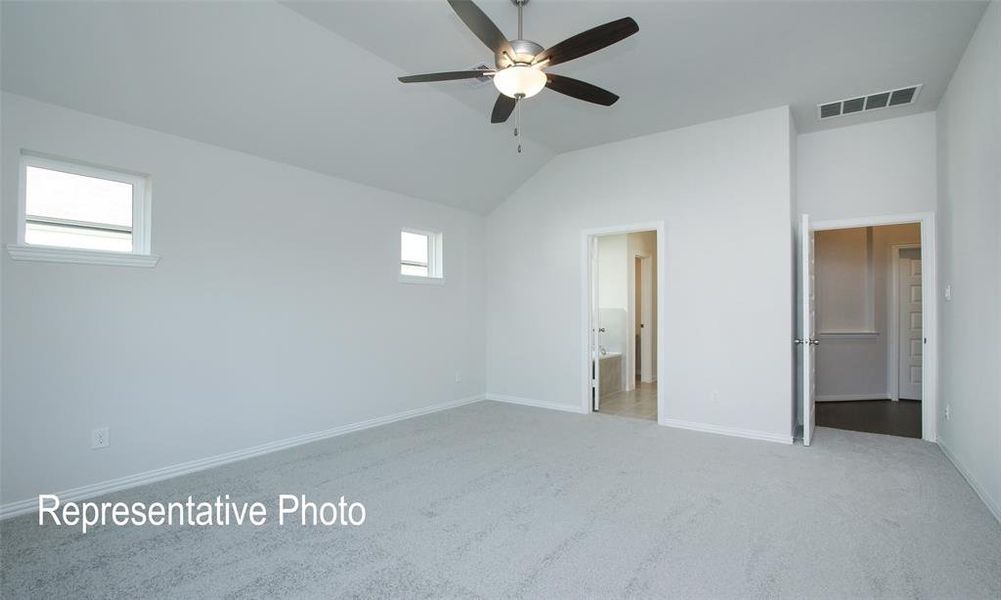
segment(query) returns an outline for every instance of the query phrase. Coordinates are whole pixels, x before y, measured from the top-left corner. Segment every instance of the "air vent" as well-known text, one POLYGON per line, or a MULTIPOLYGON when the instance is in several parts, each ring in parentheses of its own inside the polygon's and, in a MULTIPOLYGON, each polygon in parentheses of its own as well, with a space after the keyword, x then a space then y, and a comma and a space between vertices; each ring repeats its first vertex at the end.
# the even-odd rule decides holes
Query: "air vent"
POLYGON ((880 92, 838 101, 818 104, 818 118, 822 120, 880 109, 905 105, 914 103, 923 84, 888 91, 880 92))
POLYGON ((841 114, 841 102, 835 102, 837 103, 832 103, 820 105, 820 118, 826 118, 838 116, 841 114))
POLYGON ((859 112, 864 109, 865 101, 865 97, 861 97, 843 101, 843 105, 842 114, 845 115, 852 113, 859 112))

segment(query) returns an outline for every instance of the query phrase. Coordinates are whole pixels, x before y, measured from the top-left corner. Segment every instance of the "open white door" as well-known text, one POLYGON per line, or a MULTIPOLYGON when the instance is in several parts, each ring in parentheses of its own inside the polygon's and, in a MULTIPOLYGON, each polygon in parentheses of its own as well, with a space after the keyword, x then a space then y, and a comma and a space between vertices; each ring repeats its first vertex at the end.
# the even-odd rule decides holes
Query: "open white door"
POLYGON ((591 374, 591 384, 590 388, 591 398, 591 411, 598 411, 600 407, 600 370, 599 351, 601 342, 600 334, 603 329, 600 323, 598 304, 598 239, 595 235, 589 238, 590 301, 590 335, 589 343, 591 374))
POLYGON ((814 233, 811 228, 808 215, 802 215, 800 230, 800 292, 801 326, 800 337, 794 341, 800 346, 800 360, 801 372, 800 376, 803 423, 803 442, 806 447, 811 444, 815 426, 815 350, 819 342, 815 337, 815 288, 814 265, 814 233))

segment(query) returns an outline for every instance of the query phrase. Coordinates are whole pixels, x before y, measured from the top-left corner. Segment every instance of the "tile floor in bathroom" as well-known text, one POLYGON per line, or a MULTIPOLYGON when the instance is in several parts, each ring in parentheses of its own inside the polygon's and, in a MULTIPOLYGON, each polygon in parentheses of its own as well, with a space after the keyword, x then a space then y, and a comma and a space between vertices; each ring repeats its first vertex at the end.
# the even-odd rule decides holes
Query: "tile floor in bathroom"
POLYGON ((619 391, 603 396, 600 403, 600 413, 626 417, 652 420, 657 421, 657 382, 644 383, 637 380, 635 388, 631 391, 619 391))

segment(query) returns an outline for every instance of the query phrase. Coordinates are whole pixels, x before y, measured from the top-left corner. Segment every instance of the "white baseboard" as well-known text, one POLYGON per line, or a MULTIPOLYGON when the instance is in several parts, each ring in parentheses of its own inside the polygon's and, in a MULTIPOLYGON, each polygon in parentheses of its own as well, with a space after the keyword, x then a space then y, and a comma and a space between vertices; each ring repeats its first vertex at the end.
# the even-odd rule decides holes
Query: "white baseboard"
POLYGON ((984 503, 996 519, 1001 523, 1001 506, 997 503, 986 493, 985 489, 977 480, 962 464, 948 448, 941 438, 939 437, 938 444, 943 453, 964 478, 984 503))
POLYGON ((815 399, 817 402, 834 401, 847 401, 870 400, 889 400, 891 399, 889 395, 885 393, 876 393, 874 394, 844 394, 822 395, 817 395, 815 399))
POLYGON ((696 431, 764 441, 786 444, 793 444, 793 438, 791 434, 786 435, 714 425, 709 424, 692 422, 675 419, 667 418, 660 420, 660 424, 665 426, 696 431))
MULTIPOLYGON (((453 408, 483 400, 483 394, 469 397, 362 421, 259 445, 206 458, 194 460, 141 473, 62 491, 56 493, 62 501, 79 501, 211 468, 301 445, 453 408)), ((37 507, 37 497, 0 505, 0 520, 35 511, 37 507)))
POLYGON ((546 409, 583 414, 587 412, 580 406, 576 406, 552 402, 492 393, 488 393, 484 396, 486 400, 502 402, 546 409))

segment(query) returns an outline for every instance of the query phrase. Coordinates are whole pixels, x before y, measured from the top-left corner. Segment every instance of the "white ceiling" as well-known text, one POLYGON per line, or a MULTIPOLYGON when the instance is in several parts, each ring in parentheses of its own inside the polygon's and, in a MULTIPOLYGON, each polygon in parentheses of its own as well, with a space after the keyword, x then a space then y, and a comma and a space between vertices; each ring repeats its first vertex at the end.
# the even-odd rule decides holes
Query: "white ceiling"
MULTIPOLYGON (((800 133, 863 121, 861 116, 818 123, 816 104, 924 82, 925 86, 913 107, 870 113, 865 119, 886 118, 935 109, 986 5, 981 2, 855 2, 843 1, 723 2, 531 0, 524 11, 525 37, 549 46, 590 27, 628 15, 639 23, 640 33, 598 53, 554 67, 552 71, 594 83, 622 96, 611 109, 580 102, 548 91, 524 103, 522 117, 525 134, 561 152, 787 104, 792 106, 800 133)), ((443 0, 317 2, 290 0, 284 4, 396 65, 402 73, 463 69, 481 61, 492 65, 491 53, 466 29, 443 0)), ((428 83, 480 111, 487 119, 496 93, 489 85, 473 89, 466 82, 428 83)), ((479 5, 510 38, 517 35, 517 10, 509 0, 477 0, 479 5)))
MULTIPOLYGON (((490 125, 489 115, 496 91, 469 81, 400 85, 395 76, 407 73, 460 69, 491 60, 490 54, 441 0, 367 1, 348 2, 134 3, 3 3, 3 89, 42 100, 274 159, 403 193, 485 213, 557 153, 781 105, 791 104, 800 132, 934 110, 985 7, 985 2, 826 2, 809 0, 780 2, 658 2, 531 0, 525 10, 525 36, 547 46, 588 28, 626 15, 637 19, 641 32, 618 45, 552 69, 617 92, 623 98, 611 108, 595 106, 546 91, 522 105, 526 153, 516 155, 510 125, 490 125), (917 83, 926 84, 915 105, 817 123, 815 104, 917 83)), ((511 38, 516 34, 516 10, 508 0, 482 0, 479 4, 511 38)))
POLYGON ((535 143, 526 143, 524 154, 517 156, 510 129, 492 128, 483 114, 433 88, 409 89, 397 82, 398 68, 275 2, 65 2, 2 2, 2 89, 75 109, 269 158, 401 193, 485 213, 549 160, 553 153, 535 143))

